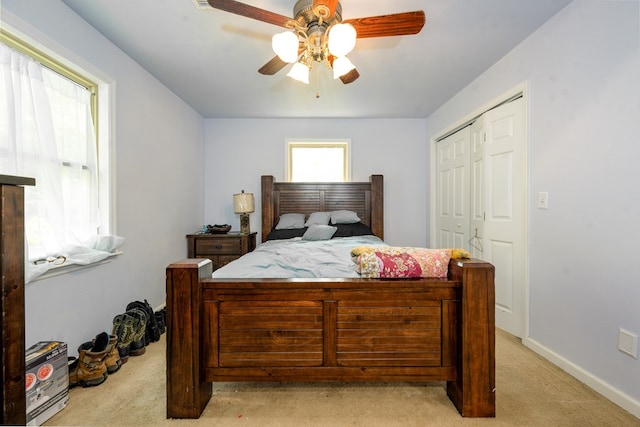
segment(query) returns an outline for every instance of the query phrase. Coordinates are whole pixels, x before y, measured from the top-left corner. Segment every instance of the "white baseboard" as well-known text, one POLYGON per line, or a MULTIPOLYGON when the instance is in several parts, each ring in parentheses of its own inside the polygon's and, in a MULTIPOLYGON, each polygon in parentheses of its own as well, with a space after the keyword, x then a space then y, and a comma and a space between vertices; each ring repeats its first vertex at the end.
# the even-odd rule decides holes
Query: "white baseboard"
POLYGON ((640 419, 640 402, 621 391, 577 365, 530 338, 524 338, 522 341, 524 345, 588 386, 622 408, 640 419))

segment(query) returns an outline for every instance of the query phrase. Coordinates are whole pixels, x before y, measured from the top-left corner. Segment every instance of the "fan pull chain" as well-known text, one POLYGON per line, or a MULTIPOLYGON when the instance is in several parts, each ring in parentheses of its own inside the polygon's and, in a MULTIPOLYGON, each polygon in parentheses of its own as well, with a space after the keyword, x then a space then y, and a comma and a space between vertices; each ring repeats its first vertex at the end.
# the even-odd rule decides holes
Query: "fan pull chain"
POLYGON ((315 75, 316 87, 317 89, 315 97, 317 99, 321 98, 320 97, 319 81, 318 68, 320 67, 315 67, 316 69, 315 75))

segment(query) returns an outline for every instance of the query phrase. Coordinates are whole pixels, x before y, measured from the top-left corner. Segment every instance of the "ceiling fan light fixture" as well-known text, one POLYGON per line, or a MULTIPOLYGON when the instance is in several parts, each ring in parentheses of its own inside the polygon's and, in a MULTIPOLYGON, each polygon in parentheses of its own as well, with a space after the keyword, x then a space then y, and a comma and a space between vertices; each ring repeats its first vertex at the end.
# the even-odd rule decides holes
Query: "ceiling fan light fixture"
POLYGON ((309 68, 305 65, 299 62, 296 62, 291 69, 287 75, 289 77, 306 84, 309 84, 309 68))
POLYGON ((345 56, 337 57, 333 62, 332 69, 333 67, 333 78, 336 79, 346 74, 355 69, 355 65, 345 56))
POLYGON ((352 51, 355 47, 357 34, 355 28, 350 24, 336 24, 329 30, 328 39, 328 49, 331 54, 337 57, 343 57, 352 51))
POLYGON ((293 63, 297 61, 298 57, 298 47, 299 43, 298 38, 292 31, 286 31, 281 33, 275 34, 272 38, 272 47, 277 56, 283 61, 289 63, 293 63))

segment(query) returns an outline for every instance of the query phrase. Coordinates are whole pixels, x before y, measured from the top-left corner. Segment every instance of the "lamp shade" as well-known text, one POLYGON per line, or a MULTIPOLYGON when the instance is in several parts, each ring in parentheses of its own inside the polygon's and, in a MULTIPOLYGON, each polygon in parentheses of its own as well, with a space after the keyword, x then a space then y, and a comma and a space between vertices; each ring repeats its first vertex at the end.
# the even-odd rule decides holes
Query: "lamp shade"
POLYGON ((342 57, 346 55, 354 49, 356 42, 356 29, 350 24, 335 24, 330 30, 328 36, 328 47, 331 54, 337 57, 342 57))
POLYGON ((234 208, 234 212, 239 214, 244 213, 249 213, 254 212, 254 197, 253 193, 245 193, 243 189, 242 192, 238 194, 234 194, 233 197, 234 208))
POLYGON ((309 68, 305 65, 297 61, 287 75, 288 76, 294 79, 304 83, 309 84, 309 68))
POLYGON ((298 47, 299 43, 298 39, 294 33, 289 31, 286 31, 281 33, 275 34, 272 38, 272 47, 274 51, 282 61, 289 63, 293 63, 297 61, 298 57, 298 47))
POLYGON ((333 74, 334 80, 346 74, 355 68, 354 64, 346 57, 344 56, 342 57, 338 57, 334 60, 333 65, 333 74))

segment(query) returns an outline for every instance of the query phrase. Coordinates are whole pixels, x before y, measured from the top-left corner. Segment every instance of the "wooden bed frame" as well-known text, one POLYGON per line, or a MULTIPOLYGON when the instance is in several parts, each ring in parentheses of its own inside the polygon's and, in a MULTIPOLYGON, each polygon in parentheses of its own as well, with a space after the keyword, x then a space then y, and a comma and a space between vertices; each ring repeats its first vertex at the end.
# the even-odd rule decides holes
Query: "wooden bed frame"
MULTIPOLYGON (((451 259, 447 279, 211 279, 212 265, 210 260, 188 259, 168 266, 166 271, 167 299, 167 418, 199 418, 212 394, 211 382, 260 381, 289 382, 351 381, 446 381, 447 394, 463 417, 495 417, 495 359, 494 266, 483 261, 451 259)), ((262 176, 262 241, 283 213, 327 211, 345 209, 356 211, 379 237, 383 237, 383 176, 374 174, 369 183, 278 183, 270 176, 262 176)))

